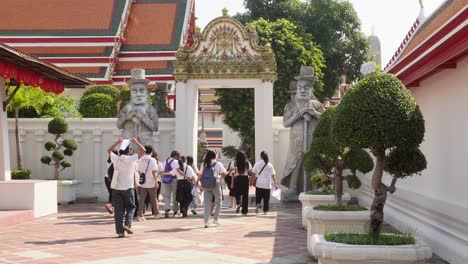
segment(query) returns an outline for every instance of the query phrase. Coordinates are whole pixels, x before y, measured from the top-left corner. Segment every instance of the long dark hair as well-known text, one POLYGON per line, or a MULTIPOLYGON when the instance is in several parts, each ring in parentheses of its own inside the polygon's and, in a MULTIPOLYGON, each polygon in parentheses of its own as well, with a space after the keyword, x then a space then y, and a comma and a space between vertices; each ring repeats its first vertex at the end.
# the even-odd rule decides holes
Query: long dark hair
POLYGON ((268 153, 266 151, 262 151, 260 154, 260 156, 264 161, 266 163, 270 162, 269 161, 268 153))
POLYGON ((247 161, 245 152, 241 151, 238 151, 236 155, 236 164, 237 170, 239 174, 245 174, 247 165, 247 161))
POLYGON ((179 167, 183 172, 184 170, 184 164, 186 160, 185 156, 181 156, 178 161, 179 165, 179 167))
POLYGON ((189 155, 189 156, 186 157, 187 161, 187 165, 191 166, 192 167, 193 167, 193 163, 194 161, 193 157, 189 155))
POLYGON ((204 166, 209 168, 210 166, 211 168, 211 160, 216 159, 216 153, 213 151, 215 150, 209 149, 206 154, 204 160, 204 166))

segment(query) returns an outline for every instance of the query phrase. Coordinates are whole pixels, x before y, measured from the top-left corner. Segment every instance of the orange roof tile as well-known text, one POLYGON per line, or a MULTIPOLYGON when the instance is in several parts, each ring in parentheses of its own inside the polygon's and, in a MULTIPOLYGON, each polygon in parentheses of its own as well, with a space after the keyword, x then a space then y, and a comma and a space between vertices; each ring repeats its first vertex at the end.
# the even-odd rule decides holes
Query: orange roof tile
POLYGON ((119 62, 114 70, 119 71, 130 70, 134 68, 143 68, 148 70, 152 69, 157 70, 164 69, 168 68, 169 64, 169 61, 127 61, 123 62, 119 62))
POLYGON ((167 45, 172 44, 174 27, 176 20, 177 3, 134 3, 132 6, 125 36, 126 38, 125 45, 167 45))
POLYGON ((444 9, 438 9, 442 12, 431 15, 426 22, 422 25, 420 27, 416 34, 410 42, 399 59, 403 58, 413 50, 420 44, 424 41, 444 24, 452 17, 457 13, 464 8, 467 2, 466 0, 455 0, 448 4, 448 6, 444 9))
POLYGON ((103 55, 106 51, 106 47, 100 46, 92 46, 70 47, 46 47, 42 46, 40 47, 16 47, 17 50, 34 55, 44 56, 56 54, 61 54, 72 55, 76 54, 97 55, 103 55))
POLYGON ((56 0, 2 0, 1 5, 3 10, 12 10, 14 15, 8 16, 8 19, 2 19, 0 26, 0 30, 70 30, 93 29, 108 29, 111 27, 115 0, 56 0))
POLYGON ((61 67, 64 69, 72 73, 77 74, 100 74, 102 71, 102 67, 61 67))

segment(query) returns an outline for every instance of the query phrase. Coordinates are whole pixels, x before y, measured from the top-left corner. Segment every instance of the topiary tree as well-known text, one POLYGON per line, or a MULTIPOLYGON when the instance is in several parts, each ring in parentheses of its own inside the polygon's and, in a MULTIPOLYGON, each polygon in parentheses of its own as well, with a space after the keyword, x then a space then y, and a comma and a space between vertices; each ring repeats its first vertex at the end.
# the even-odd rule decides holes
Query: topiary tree
POLYGON ((104 94, 99 93, 95 93, 85 97, 81 98, 79 106, 79 112, 86 118, 111 118, 117 116, 117 103, 113 100, 111 96, 104 94))
POLYGON ((370 233, 375 240, 379 237, 383 221, 383 210, 387 196, 387 192, 394 192, 396 179, 416 173, 426 168, 420 160, 424 155, 417 150, 424 137, 425 128, 423 116, 412 95, 401 82, 401 81, 391 74, 376 72, 359 81, 345 96, 337 108, 332 128, 332 133, 336 141, 341 144, 353 148, 368 148, 376 158, 376 165, 372 177, 372 186, 375 196, 371 208, 370 233), (393 154, 389 155, 388 171, 395 174, 391 186, 387 186, 382 182, 386 153, 390 149, 393 154), (409 155, 415 159, 403 159, 401 155, 409 155), (418 155, 418 164, 413 163, 417 158, 413 155, 418 155))
POLYGON ((356 174, 357 171, 364 173, 371 171, 374 165, 372 159, 367 152, 361 149, 352 149, 338 145, 331 133, 336 111, 336 107, 330 107, 322 114, 314 131, 312 140, 309 151, 305 153, 305 157, 304 166, 306 170, 310 172, 319 170, 323 173, 315 175, 312 179, 315 184, 320 183, 327 187, 334 180, 335 198, 336 206, 342 206, 343 180, 346 180, 350 189, 357 189, 362 185, 356 174), (350 175, 343 176, 344 169, 350 169, 351 173, 350 175), (329 176, 333 173, 333 177, 329 176))
POLYGON ((89 96, 89 95, 98 93, 105 94, 111 96, 115 103, 116 101, 117 103, 119 96, 120 92, 121 91, 114 86, 110 85, 94 85, 87 87, 87 88, 84 93, 83 92, 82 98, 89 96))
POLYGON ((74 152, 78 149, 78 144, 72 139, 63 139, 62 136, 64 134, 68 131, 68 124, 64 118, 53 118, 48 124, 48 132, 55 135, 54 142, 50 141, 45 143, 45 149, 52 152, 51 156, 44 155, 41 159, 41 163, 54 166, 54 180, 60 180, 59 172, 71 166, 71 163, 64 160, 65 156, 72 156, 74 152), (62 151, 62 147, 66 148, 62 151))

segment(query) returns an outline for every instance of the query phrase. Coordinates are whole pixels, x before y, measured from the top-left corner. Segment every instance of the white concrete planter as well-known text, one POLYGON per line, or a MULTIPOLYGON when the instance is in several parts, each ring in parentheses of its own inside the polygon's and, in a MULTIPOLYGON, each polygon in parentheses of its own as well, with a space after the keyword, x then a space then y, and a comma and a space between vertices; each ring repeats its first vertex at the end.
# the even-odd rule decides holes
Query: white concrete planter
POLYGON ((306 212, 306 216, 308 224, 307 229, 307 243, 310 255, 311 254, 309 242, 312 236, 316 234, 323 234, 326 232, 360 233, 366 233, 368 229, 370 220, 370 210, 362 211, 332 211, 314 210, 313 208, 309 208, 306 212))
MULTIPOLYGON (((299 196, 299 201, 301 201, 302 205, 302 224, 304 228, 307 228, 307 224, 306 213, 308 209, 318 205, 326 205, 335 204, 335 199, 334 194, 325 195, 309 194, 305 194, 303 191, 299 196)), ((351 198, 349 194, 345 193, 342 197, 343 204, 346 204, 351 198)))
POLYGON ((358 263, 363 264, 372 264, 376 263, 383 264, 416 264, 429 263, 432 257, 432 249, 418 239, 415 245, 387 246, 361 245, 352 245, 330 242, 326 241, 323 235, 316 234, 311 237, 309 237, 310 241, 309 251, 314 258, 318 259, 318 264, 354 264, 358 263))
POLYGON ((61 180, 57 181, 57 203, 60 204, 68 204, 74 202, 76 199, 76 195, 80 181, 76 180, 61 180))

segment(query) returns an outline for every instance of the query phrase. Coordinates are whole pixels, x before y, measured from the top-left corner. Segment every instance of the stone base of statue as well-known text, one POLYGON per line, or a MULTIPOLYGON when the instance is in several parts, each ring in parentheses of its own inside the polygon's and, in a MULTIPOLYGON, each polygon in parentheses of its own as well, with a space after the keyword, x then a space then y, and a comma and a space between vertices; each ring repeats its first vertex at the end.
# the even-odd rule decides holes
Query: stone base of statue
POLYGON ((282 188, 281 196, 281 200, 284 202, 288 202, 297 201, 299 200, 299 194, 295 188, 284 188, 286 187, 282 188))

